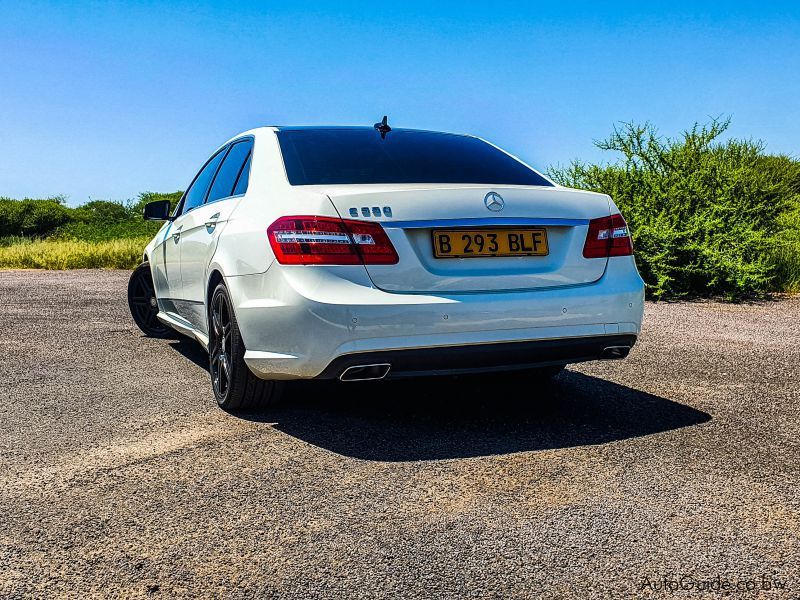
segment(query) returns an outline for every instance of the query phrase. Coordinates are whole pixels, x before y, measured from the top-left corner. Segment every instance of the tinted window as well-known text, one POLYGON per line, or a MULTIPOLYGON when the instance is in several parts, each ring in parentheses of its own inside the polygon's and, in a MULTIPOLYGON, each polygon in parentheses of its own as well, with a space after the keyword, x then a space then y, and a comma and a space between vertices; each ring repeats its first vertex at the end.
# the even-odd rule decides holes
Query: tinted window
POLYGON ((243 194, 246 192, 249 181, 249 175, 252 155, 252 151, 248 156, 246 161, 239 175, 238 181, 235 186, 233 194, 236 195, 243 194))
POLYGON ((475 138, 450 134, 404 130, 392 130, 383 140, 377 131, 368 129, 309 129, 305 130, 282 130, 277 133, 289 181, 293 185, 335 184, 406 183, 465 183, 551 186, 549 182, 528 167, 487 143, 475 138))
POLYGON ((249 155, 252 146, 252 142, 248 140, 233 144, 218 171, 211 187, 208 197, 207 202, 210 202, 233 195, 233 190, 243 166, 249 155))
POLYGON ((182 214, 203 203, 210 184, 218 166, 225 154, 225 148, 210 160, 197 176, 185 196, 182 209, 182 214))

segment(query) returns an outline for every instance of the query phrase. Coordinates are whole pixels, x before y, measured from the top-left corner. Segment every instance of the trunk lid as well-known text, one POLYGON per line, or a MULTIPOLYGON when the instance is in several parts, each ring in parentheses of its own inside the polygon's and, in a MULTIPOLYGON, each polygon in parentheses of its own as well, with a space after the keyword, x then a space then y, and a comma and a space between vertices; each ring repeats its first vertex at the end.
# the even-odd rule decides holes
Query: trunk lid
POLYGON ((587 284, 597 281, 605 271, 607 259, 584 259, 583 250, 589 220, 610 215, 609 197, 601 194, 556 187, 461 185, 363 185, 333 186, 323 189, 342 218, 376 221, 382 224, 400 256, 397 265, 366 265, 368 274, 376 287, 390 292, 447 293, 539 289, 587 284), (433 230, 484 230, 488 228, 513 229, 540 228, 546 231, 549 253, 545 256, 435 258, 433 243, 433 230), (490 192, 499 195, 502 208, 493 212, 484 200, 490 192))

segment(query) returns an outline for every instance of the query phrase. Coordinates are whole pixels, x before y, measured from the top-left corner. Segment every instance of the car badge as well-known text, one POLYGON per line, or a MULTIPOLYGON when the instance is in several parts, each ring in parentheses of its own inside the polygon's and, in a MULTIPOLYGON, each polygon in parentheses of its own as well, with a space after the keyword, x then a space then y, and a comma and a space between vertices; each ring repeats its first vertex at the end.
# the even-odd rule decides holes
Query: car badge
POLYGON ((484 198, 484 203, 487 209, 494 212, 498 212, 503 210, 505 203, 503 199, 500 195, 495 192, 488 192, 484 198))

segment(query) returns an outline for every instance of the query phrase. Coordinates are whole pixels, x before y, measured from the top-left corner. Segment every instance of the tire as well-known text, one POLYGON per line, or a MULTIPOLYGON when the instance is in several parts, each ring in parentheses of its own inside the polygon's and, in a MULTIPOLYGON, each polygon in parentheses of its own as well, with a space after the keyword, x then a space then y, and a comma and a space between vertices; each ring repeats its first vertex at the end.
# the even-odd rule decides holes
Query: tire
POLYGON ((156 338, 166 338, 174 335, 173 330, 157 319, 158 307, 149 262, 144 262, 133 270, 128 283, 128 299, 129 309, 135 323, 146 336, 156 338))
POLYGON ((231 412, 243 411, 266 407, 276 402, 282 390, 281 382, 260 379, 251 372, 244 360, 245 348, 228 291, 224 283, 220 283, 214 290, 209 308, 209 371, 211 375, 212 385, 218 405, 224 410, 231 412))

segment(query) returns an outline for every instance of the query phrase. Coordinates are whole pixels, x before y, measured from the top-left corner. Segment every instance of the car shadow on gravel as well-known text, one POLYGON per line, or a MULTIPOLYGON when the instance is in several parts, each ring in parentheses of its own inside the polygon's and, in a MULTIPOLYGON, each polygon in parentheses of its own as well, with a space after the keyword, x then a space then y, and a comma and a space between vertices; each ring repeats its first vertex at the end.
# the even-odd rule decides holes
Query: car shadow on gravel
POLYGON ((351 384, 305 382, 289 386, 279 407, 246 418, 272 422, 279 431, 339 454, 366 460, 385 461, 439 460, 601 444, 663 432, 710 421, 710 415, 679 403, 605 380, 568 370, 551 383, 543 384, 519 374, 442 378, 351 384))
MULTIPOLYGON (((703 423, 711 419, 709 414, 659 396, 567 369, 555 381, 543 383, 523 373, 514 373, 353 383, 327 382, 293 382, 288 385, 279 406, 253 414, 239 414, 236 418, 273 423, 276 429, 306 442, 339 454, 365 460, 386 461, 436 460, 483 456, 601 444, 658 433, 703 423)), ((198 344, 182 339, 169 345, 200 367, 208 368, 207 357, 198 344)))

